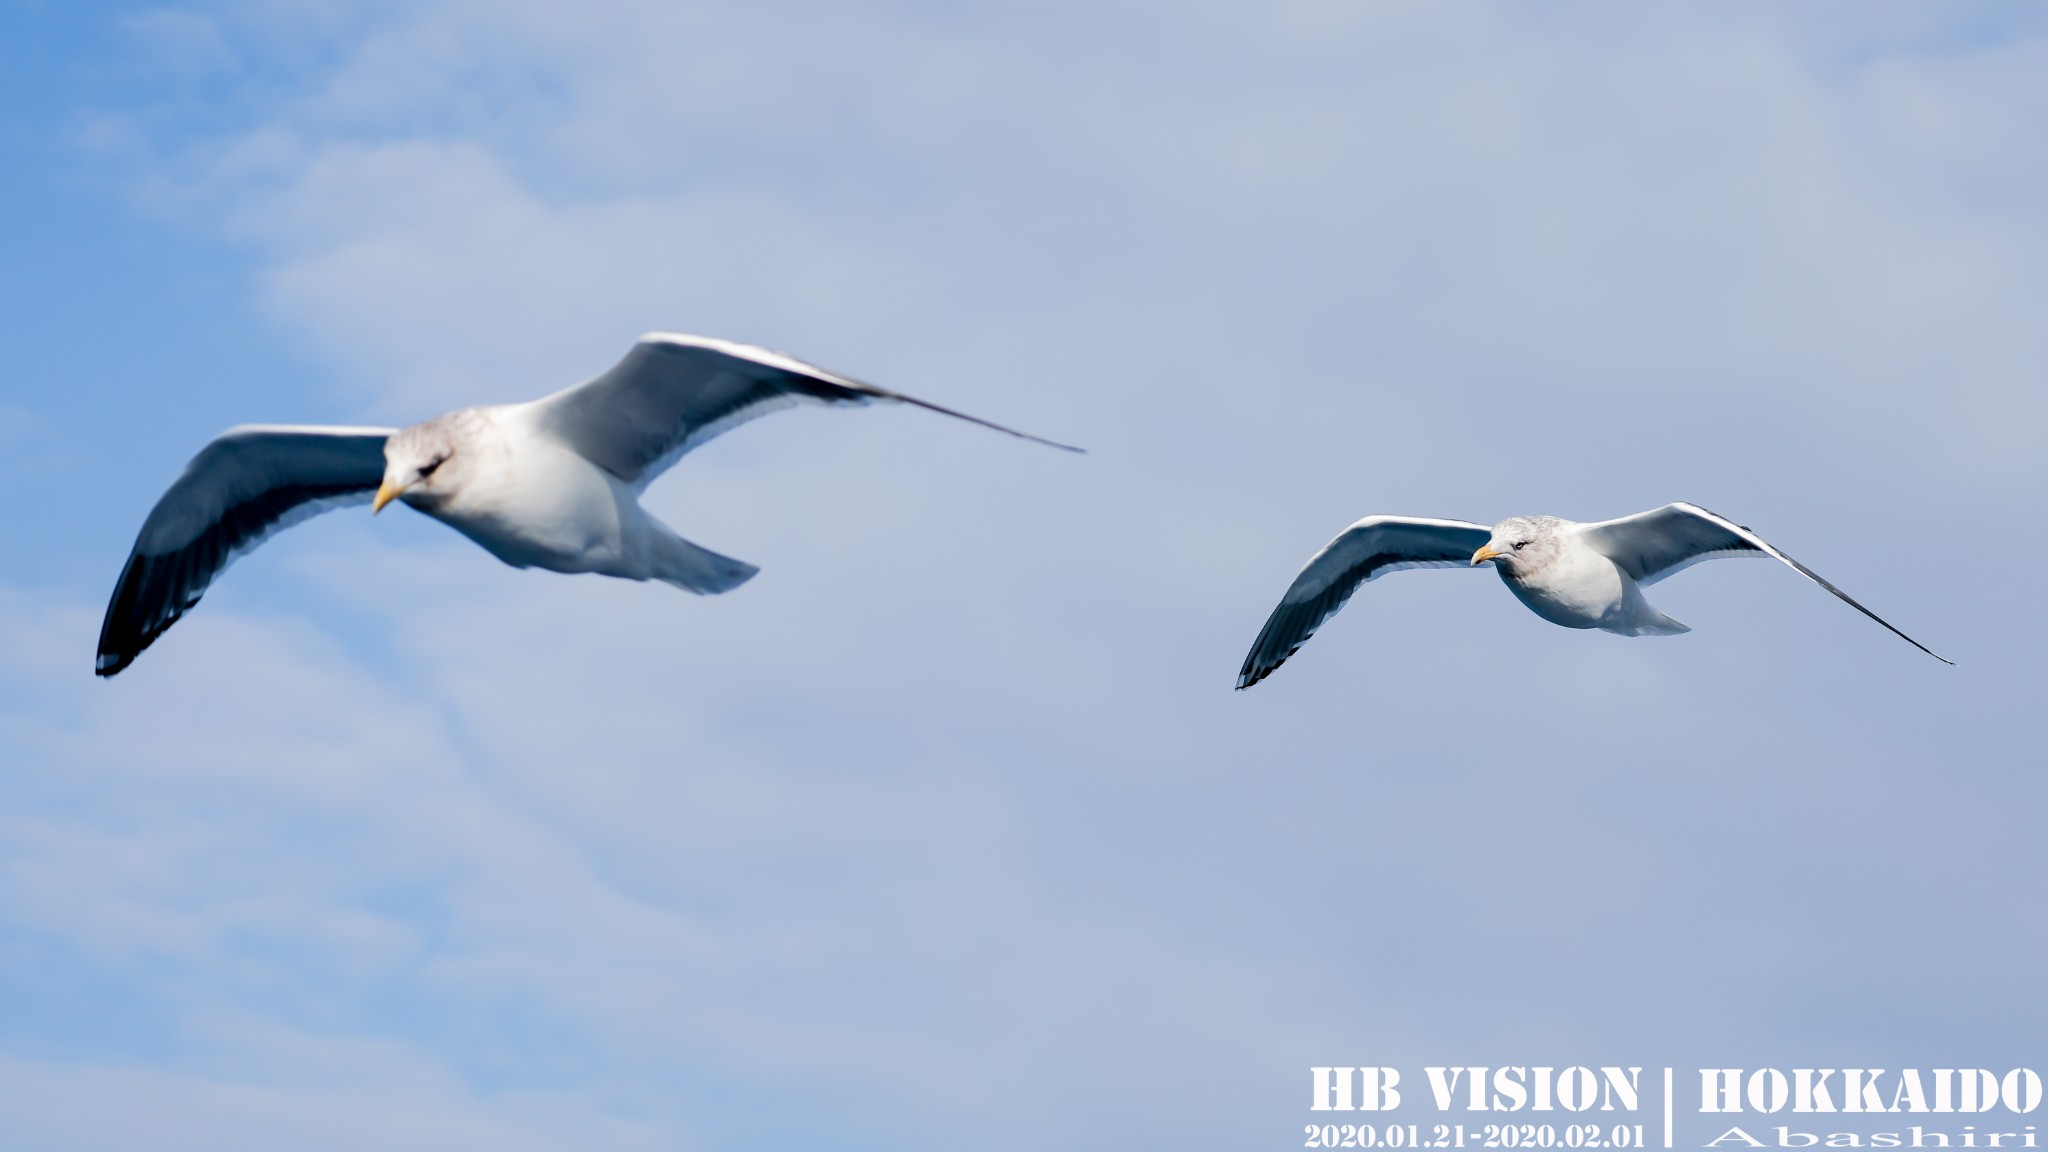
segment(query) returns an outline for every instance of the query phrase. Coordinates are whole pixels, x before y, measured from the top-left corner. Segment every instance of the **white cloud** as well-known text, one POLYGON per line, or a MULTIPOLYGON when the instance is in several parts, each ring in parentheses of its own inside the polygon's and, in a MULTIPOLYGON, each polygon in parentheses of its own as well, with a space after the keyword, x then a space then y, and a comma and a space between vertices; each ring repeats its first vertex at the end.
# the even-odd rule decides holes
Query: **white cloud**
MULTIPOLYGON (((476 1094, 451 1081, 446 1072, 394 1047, 355 1044, 323 1060, 318 1078, 265 1077, 256 1081, 122 1065, 64 1065, 0 1058, 0 1129, 15 1146, 53 1152, 144 1146, 166 1150, 263 1150, 286 1146, 311 1150, 492 1148, 513 1150, 666 1148, 675 1146, 645 1124, 608 1115, 588 1102, 535 1093, 476 1094)), ((297 1068, 309 1043, 301 1040, 282 1062, 297 1068)))
POLYGON ((1605 26, 1519 19, 1500 9, 1383 8, 1370 20, 1305 5, 1254 14, 1224 8, 1102 15, 1088 37, 1068 36, 1064 10, 925 21, 798 4, 736 12, 622 2, 573 12, 541 4, 410 8, 350 37, 236 144, 211 179, 277 260, 267 293, 280 320, 318 339, 384 416, 409 417, 456 403, 529 394, 596 371, 641 329, 676 326, 768 341, 820 360, 982 378, 1025 396, 1051 371, 1143 392, 1166 383, 1219 399, 1258 370, 1289 374, 1306 402, 1355 406, 1360 376, 1482 394, 1505 376, 1546 389, 1574 413, 1706 393, 1716 402, 1684 413, 1734 435, 1788 409, 1839 443, 1880 444, 1901 468, 2023 470, 2040 337, 2018 311, 2036 288, 2044 240, 2027 198, 1979 191, 2041 183, 2043 166, 2015 158, 2010 130, 1941 131, 1940 123, 2007 124, 2041 94, 2025 82, 2035 42, 1929 53, 1910 24, 1885 43, 1757 18, 1639 17, 1605 26), (1867 53, 1844 67, 1839 39, 1867 53), (1955 404, 1926 404, 1935 380, 1955 404))

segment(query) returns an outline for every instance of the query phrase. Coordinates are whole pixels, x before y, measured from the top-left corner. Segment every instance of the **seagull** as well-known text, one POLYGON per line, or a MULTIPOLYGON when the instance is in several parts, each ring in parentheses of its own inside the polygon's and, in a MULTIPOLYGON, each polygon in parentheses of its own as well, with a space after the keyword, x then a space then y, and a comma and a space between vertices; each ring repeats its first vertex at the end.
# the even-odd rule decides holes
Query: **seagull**
POLYGON ((1426 567, 1465 567, 1491 563, 1512 593, 1541 618, 1569 628, 1597 629, 1625 636, 1674 635, 1691 630, 1646 602, 1640 589, 1706 559, 1739 556, 1776 558, 1936 660, 1952 664, 1873 613, 1831 583, 1744 527, 1694 504, 1680 502, 1627 517, 1585 524, 1549 516, 1517 516, 1491 527, 1458 520, 1376 515, 1358 520, 1314 555, 1296 578, 1263 627, 1241 667, 1236 687, 1243 691, 1268 676, 1301 647, 1322 623, 1339 611, 1360 585, 1390 571, 1426 567))
POLYGON ((232 562, 282 529, 340 506, 370 503, 378 513, 395 499, 456 529, 510 566, 661 581, 700 595, 730 592, 759 569, 684 540, 637 503, 646 487, 687 452, 740 423, 800 402, 859 407, 876 401, 910 404, 1063 450, 1082 451, 925 401, 856 381, 763 348, 700 336, 656 333, 643 337, 615 367, 593 379, 532 402, 464 408, 404 428, 246 425, 228 430, 202 449, 156 504, 144 523, 112 595, 99 641, 95 673, 115 676, 183 615, 232 562))

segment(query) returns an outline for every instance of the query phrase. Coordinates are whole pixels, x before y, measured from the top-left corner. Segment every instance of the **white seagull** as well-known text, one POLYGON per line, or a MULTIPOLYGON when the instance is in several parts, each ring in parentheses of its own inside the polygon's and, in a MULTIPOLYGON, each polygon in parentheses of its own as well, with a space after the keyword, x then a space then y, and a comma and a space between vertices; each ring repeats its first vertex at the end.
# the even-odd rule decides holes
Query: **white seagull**
POLYGON ((96 675, 115 676, 196 603, 229 564, 280 529, 342 505, 371 503, 378 512, 395 499, 451 526, 512 567, 662 581, 701 595, 726 592, 749 580, 759 569, 686 541, 638 505, 643 489, 684 454, 737 424, 800 402, 858 406, 879 400, 908 403, 1071 452, 1077 449, 837 375, 759 347, 696 336, 660 333, 644 336, 616 366, 592 380, 531 402, 460 409, 405 428, 244 425, 207 444, 154 507, 142 527, 112 596, 98 645, 96 675))
POLYGON ((1603 630, 1625 636, 1674 635, 1691 629, 1650 606, 1639 590, 1703 560, 1731 556, 1774 557, 1934 658, 1951 663, 1895 628, 1823 578, 1740 525, 1694 504, 1674 503, 1644 513, 1597 523, 1580 523, 1549 516, 1512 517, 1490 528, 1465 521, 1373 515, 1355 522, 1310 559, 1268 619, 1241 667, 1236 687, 1244 690, 1272 673, 1340 609, 1361 584, 1387 572, 1420 567, 1466 567, 1491 562, 1512 593, 1541 618, 1566 627, 1603 630))

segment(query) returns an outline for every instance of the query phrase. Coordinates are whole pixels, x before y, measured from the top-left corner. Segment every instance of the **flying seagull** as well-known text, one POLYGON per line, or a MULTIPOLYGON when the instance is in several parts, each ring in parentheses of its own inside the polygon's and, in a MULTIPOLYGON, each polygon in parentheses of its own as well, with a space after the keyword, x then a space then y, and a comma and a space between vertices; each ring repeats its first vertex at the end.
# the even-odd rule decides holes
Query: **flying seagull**
POLYGON ((1272 673, 1337 612, 1360 585, 1390 571, 1422 567, 1466 567, 1491 562, 1508 588, 1538 616, 1565 627, 1602 630, 1626 636, 1679 634, 1691 629, 1649 605, 1639 590, 1702 560, 1734 556, 1776 558, 1932 657, 1949 663, 1744 526, 1698 506, 1682 502, 1615 520, 1584 524, 1549 516, 1512 517, 1490 528, 1465 521, 1371 515, 1351 525, 1309 560, 1264 625, 1240 669, 1237 688, 1246 689, 1272 673))
POLYGON ((405 428, 246 425, 231 429, 207 445, 157 503, 143 525, 110 600, 98 646, 96 675, 115 676, 192 607, 229 564, 279 530, 343 505, 371 503, 377 512, 396 499, 449 525, 513 567, 658 580, 701 595, 729 592, 759 569, 686 541, 638 505, 643 489, 685 453, 740 423, 800 402, 854 406, 880 401, 907 403, 1064 450, 1081 451, 927 402, 849 379, 759 347, 696 336, 660 333, 644 336, 615 367, 591 380, 532 402, 460 409, 405 428))

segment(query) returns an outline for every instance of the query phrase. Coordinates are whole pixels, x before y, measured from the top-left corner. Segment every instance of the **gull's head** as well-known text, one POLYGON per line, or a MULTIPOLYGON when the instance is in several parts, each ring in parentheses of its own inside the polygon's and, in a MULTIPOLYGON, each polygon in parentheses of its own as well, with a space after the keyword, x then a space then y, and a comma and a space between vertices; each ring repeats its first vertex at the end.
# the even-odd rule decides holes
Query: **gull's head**
POLYGON ((445 468, 455 456, 455 447, 450 428, 438 419, 404 428, 393 434, 385 444, 386 471, 373 503, 373 512, 379 512, 394 499, 404 498, 408 504, 430 505, 447 496, 452 470, 445 468))
POLYGON ((1547 564, 1556 556, 1559 546, 1559 527, 1563 522, 1553 516, 1512 517, 1497 524, 1488 543, 1473 554, 1470 562, 1475 565, 1491 561, 1507 576, 1526 575, 1547 564))

